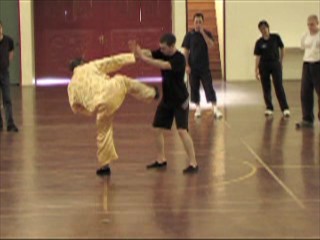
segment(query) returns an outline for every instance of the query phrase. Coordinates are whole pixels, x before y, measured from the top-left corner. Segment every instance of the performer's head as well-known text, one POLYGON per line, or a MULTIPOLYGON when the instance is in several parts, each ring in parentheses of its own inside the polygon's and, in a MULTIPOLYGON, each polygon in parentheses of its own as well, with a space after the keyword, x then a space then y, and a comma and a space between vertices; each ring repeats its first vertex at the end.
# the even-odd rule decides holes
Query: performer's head
POLYGON ((258 27, 262 35, 263 37, 264 35, 264 37, 269 35, 270 34, 269 25, 267 21, 265 20, 263 20, 259 22, 258 27))
POLYGON ((176 50, 175 43, 176 45, 176 37, 171 33, 167 33, 163 35, 160 40, 160 49, 163 54, 167 56, 170 56, 174 54, 176 50))
POLYGON ((194 23, 194 27, 195 31, 200 31, 201 28, 204 22, 204 15, 201 13, 197 13, 195 14, 194 15, 193 19, 194 23))
POLYGON ((72 71, 77 67, 83 64, 84 63, 85 63, 84 59, 82 57, 78 57, 70 61, 69 66, 70 71, 72 71))
POLYGON ((316 33, 318 31, 319 27, 319 20, 317 15, 310 15, 308 18, 307 23, 310 33, 316 33))

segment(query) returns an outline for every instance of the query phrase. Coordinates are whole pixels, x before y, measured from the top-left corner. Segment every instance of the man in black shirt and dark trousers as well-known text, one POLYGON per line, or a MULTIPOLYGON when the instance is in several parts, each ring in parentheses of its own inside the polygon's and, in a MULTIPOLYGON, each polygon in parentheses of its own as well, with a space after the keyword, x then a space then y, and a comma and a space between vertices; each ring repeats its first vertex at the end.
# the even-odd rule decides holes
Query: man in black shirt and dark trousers
POLYGON ((155 169, 165 168, 167 164, 167 160, 165 156, 163 130, 171 130, 174 118, 175 120, 180 138, 182 141, 189 160, 188 167, 183 170, 184 174, 195 173, 198 171, 198 167, 195 155, 193 142, 188 130, 189 101, 187 88, 184 82, 184 77, 186 64, 184 56, 175 48, 176 39, 174 35, 169 33, 162 36, 160 40, 160 47, 158 50, 152 51, 144 49, 142 50, 139 45, 132 44, 132 50, 135 54, 137 58, 150 65, 161 69, 163 95, 156 112, 154 119, 153 126, 156 130, 157 158, 155 162, 147 166, 148 169, 157 168, 155 169))
POLYGON ((303 64, 302 74, 301 91, 302 119, 303 120, 295 124, 297 128, 311 128, 314 126, 314 122, 315 118, 313 110, 314 110, 314 89, 317 94, 318 102, 318 119, 320 123, 320 35, 319 20, 317 15, 310 15, 307 20, 308 30, 301 39, 301 48, 304 49, 303 64))
POLYGON ((282 63, 284 52, 284 45, 279 35, 277 34, 271 34, 269 31, 269 24, 264 20, 259 22, 258 27, 262 35, 262 37, 258 39, 255 45, 254 54, 256 57, 256 76, 257 80, 261 80, 266 107, 265 116, 272 116, 274 108, 273 107, 271 93, 271 86, 270 75, 271 75, 277 98, 281 108, 284 117, 290 117, 290 113, 288 104, 286 98, 285 92, 283 87, 282 70, 282 63))
MULTIPOLYGON (((0 85, 2 96, 2 101, 5 111, 7 130, 8 131, 18 132, 18 128, 15 126, 12 113, 12 106, 10 94, 10 90, 9 69, 9 64, 13 57, 14 44, 12 39, 8 36, 4 35, 2 22, 0 20, 0 85)), ((1 115, 1 110, 0 111, 0 131, 4 130, 3 129, 3 123, 1 115)), ((0 108, 1 109, 1 105, 0 108)))
POLYGON ((190 78, 191 98, 191 102, 195 103, 196 105, 195 117, 201 117, 200 98, 200 81, 202 84, 204 89, 207 102, 211 102, 212 106, 212 110, 215 118, 222 118, 222 114, 217 105, 217 100, 216 93, 213 87, 212 78, 210 69, 209 64, 209 58, 208 49, 212 47, 214 43, 212 33, 208 31, 203 28, 204 16, 202 13, 196 13, 194 16, 194 29, 187 33, 183 41, 182 46, 184 49, 184 54, 186 61, 186 71, 190 78))

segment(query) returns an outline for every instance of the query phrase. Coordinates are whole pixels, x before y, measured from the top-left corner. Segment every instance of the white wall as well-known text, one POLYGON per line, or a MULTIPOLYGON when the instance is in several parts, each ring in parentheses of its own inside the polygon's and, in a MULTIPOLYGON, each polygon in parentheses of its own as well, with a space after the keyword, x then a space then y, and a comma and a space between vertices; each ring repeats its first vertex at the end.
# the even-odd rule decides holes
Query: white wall
POLYGON ((241 81, 254 80, 254 60, 253 51, 256 40, 261 36, 257 26, 259 21, 263 19, 267 20, 270 25, 270 31, 279 33, 286 47, 291 49, 286 50, 287 54, 287 58, 284 63, 284 79, 300 79, 301 75, 295 66, 302 64, 301 53, 297 49, 299 46, 301 36, 307 29, 307 17, 311 14, 319 14, 320 8, 320 1, 315 0, 295 1, 276 0, 268 1, 247 1, 243 0, 239 1, 230 0, 226 0, 226 62, 227 68, 226 72, 228 81, 241 81))
POLYGON ((180 47, 182 44, 183 39, 186 33, 186 20, 187 22, 186 15, 186 0, 172 0, 172 29, 177 39, 177 45, 176 43, 177 48, 181 49, 180 47))
POLYGON ((34 85, 35 73, 34 49, 33 18, 33 4, 31 0, 19 0, 20 16, 20 27, 21 49, 21 85, 23 86, 34 85))
POLYGON ((222 76, 223 78, 224 76, 224 36, 224 1, 226 0, 215 0, 216 13, 217 23, 218 33, 219 39, 219 46, 221 62, 222 76))

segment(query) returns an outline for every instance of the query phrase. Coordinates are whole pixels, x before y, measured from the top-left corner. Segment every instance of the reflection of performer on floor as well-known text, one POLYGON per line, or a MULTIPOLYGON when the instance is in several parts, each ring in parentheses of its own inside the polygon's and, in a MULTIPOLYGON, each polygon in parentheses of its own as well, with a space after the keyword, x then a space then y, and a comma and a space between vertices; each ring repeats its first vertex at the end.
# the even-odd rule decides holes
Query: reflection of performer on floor
MULTIPOLYGON (((273 118, 267 118, 264 126, 260 149, 258 155, 262 158, 266 165, 270 167, 277 177, 284 181, 285 173, 283 166, 284 162, 284 158, 283 154, 284 144, 287 128, 288 121, 283 118, 280 119, 276 131, 273 131, 273 118)), ((263 205, 267 205, 270 204, 264 200, 266 199, 271 199, 280 197, 281 194, 283 194, 283 190, 276 181, 269 181, 273 178, 266 169, 261 167, 260 171, 257 171, 257 175, 259 183, 258 188, 260 196, 259 196, 262 200, 263 205)))

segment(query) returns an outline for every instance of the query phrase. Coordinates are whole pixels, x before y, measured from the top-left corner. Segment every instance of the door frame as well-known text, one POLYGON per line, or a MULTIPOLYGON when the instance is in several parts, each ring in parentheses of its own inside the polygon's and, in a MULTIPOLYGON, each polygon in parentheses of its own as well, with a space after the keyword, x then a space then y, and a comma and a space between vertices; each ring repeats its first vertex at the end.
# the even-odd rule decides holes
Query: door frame
POLYGON ((21 56, 21 41, 20 18, 20 11, 19 0, 13 0, 9 1, 2 1, 1 0, 0 5, 4 3, 6 4, 10 4, 10 8, 3 12, 7 12, 3 16, 0 11, 0 17, 3 24, 4 29, 4 33, 12 38, 14 42, 14 57, 9 66, 10 80, 11 85, 22 85, 21 56), (15 7, 14 11, 15 12, 11 11, 15 7), (12 80, 16 80, 13 83, 12 80), (13 73, 14 70, 14 75, 13 73))

